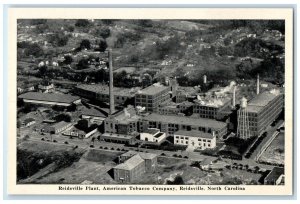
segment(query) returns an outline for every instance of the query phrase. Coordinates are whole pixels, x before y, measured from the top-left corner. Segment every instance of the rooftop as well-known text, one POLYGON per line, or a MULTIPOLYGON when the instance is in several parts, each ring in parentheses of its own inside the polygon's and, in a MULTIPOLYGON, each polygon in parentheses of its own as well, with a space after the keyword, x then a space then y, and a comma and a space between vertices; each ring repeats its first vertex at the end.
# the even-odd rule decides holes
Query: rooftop
POLYGON ((196 86, 197 87, 188 87, 178 86, 177 89, 177 93, 183 94, 186 95, 196 95, 200 90, 200 88, 196 86))
POLYGON ((152 113, 144 117, 145 120, 154 121, 158 121, 168 123, 179 124, 195 126, 208 127, 218 130, 219 129, 226 127, 227 125, 226 123, 210 119, 202 118, 196 118, 180 116, 166 115, 161 115, 156 113, 152 113))
POLYGON ((115 138, 126 139, 130 139, 134 137, 133 135, 126 135, 122 134, 108 133, 103 133, 102 136, 105 137, 115 138))
POLYGON ((74 96, 67 94, 46 93, 35 92, 29 92, 19 95, 19 98, 24 99, 31 100, 44 101, 53 102, 68 103, 72 103, 80 99, 80 97, 76 96, 74 96))
POLYGON ((106 114, 101 111, 97 109, 92 107, 93 108, 85 108, 81 111, 82 115, 84 115, 93 116, 106 118, 107 116, 106 114))
POLYGON ((26 118, 24 121, 25 124, 35 121, 35 119, 31 118, 26 118))
POLYGON ((139 91, 138 90, 138 94, 149 95, 155 95, 169 88, 169 87, 161 85, 162 84, 157 83, 155 84, 154 84, 139 91))
POLYGON ((174 135, 192 136, 195 137, 210 139, 212 139, 216 136, 213 136, 213 134, 203 132, 195 130, 188 131, 180 130, 174 133, 174 135))
MULTIPOLYGON (((105 94, 109 94, 109 86, 100 84, 80 84, 82 85, 78 85, 76 88, 85 90, 97 93, 105 94)), ((115 87, 113 88, 114 94, 114 95, 127 96, 133 97, 136 93, 136 92, 142 88, 138 87, 130 88, 125 88, 115 87)))
POLYGON ((158 133, 161 131, 159 129, 153 128, 149 128, 147 129, 142 132, 147 133, 148 133, 153 135, 158 133))
POLYGON ((247 110, 250 112, 258 112, 266 106, 272 101, 280 95, 282 94, 278 91, 267 91, 258 95, 254 98, 248 102, 247 110))
POLYGON ((130 170, 134 169, 137 166, 143 162, 144 162, 144 161, 140 155, 138 154, 137 154, 133 156, 127 160, 125 162, 118 165, 114 167, 115 169, 130 170))
POLYGON ((60 121, 62 122, 59 122, 51 126, 52 127, 54 127, 56 129, 60 129, 68 125, 69 124, 71 124, 64 121, 60 121))

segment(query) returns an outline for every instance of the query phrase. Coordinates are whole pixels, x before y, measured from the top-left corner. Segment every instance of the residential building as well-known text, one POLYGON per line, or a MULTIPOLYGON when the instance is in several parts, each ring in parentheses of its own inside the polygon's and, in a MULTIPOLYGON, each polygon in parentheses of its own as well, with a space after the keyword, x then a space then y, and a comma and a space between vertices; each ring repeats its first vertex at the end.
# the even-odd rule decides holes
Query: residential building
POLYGON ((216 137, 214 133, 215 132, 210 133, 206 133, 196 130, 188 131, 180 130, 174 133, 174 144, 179 145, 185 145, 190 149, 195 150, 193 149, 198 149, 202 150, 207 149, 211 149, 216 147, 216 137))
POLYGON ((22 124, 22 126, 27 127, 28 127, 36 123, 35 119, 31 118, 28 118, 24 120, 22 124))
POLYGON ((135 105, 138 106, 145 107, 145 111, 148 112, 154 112, 158 111, 158 106, 162 103, 171 99, 171 87, 169 86, 164 86, 158 83, 157 83, 148 87, 137 92, 137 93, 135 97, 135 105))

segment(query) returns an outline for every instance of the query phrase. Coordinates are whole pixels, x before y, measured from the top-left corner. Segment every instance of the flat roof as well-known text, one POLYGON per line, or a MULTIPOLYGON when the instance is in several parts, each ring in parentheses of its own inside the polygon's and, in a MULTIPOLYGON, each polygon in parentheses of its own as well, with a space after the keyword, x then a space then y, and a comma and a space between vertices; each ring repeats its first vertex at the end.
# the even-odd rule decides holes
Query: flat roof
POLYGON ((160 130, 155 128, 149 128, 145 130, 144 129, 143 133, 148 133, 153 135, 159 132, 160 132, 160 130))
POLYGON ((103 133, 102 136, 106 137, 115 138, 126 139, 130 139, 134 137, 133 135, 118 134, 112 133, 103 133))
MULTIPOLYGON (((95 93, 104 94, 109 94, 109 87, 108 85, 98 84, 81 84, 77 86, 76 87, 76 88, 85 90, 90 91, 95 93)), ((113 87, 113 89, 114 95, 125 96, 129 96, 133 97, 137 92, 137 91, 141 89, 140 87, 128 88, 113 87)))
POLYGON ((248 112, 258 112, 264 108, 266 106, 272 101, 279 96, 283 94, 279 93, 271 93, 270 91, 266 91, 258 95, 249 101, 247 107, 248 112))
POLYGON ((199 131, 195 130, 188 131, 182 130, 180 130, 174 133, 174 135, 190 136, 195 137, 210 139, 212 139, 216 136, 214 136, 212 134, 199 131))
POLYGON ((84 115, 93 116, 106 118, 108 116, 104 114, 104 113, 97 109, 92 107, 93 108, 85 108, 81 111, 82 115, 84 115))
POLYGON ((169 115, 161 115, 156 113, 152 113, 144 117, 145 120, 154 121, 161 121, 161 122, 177 124, 190 125, 205 127, 209 127, 217 130, 226 127, 227 125, 226 123, 210 119, 204 118, 197 118, 181 116, 169 115))
POLYGON ((139 91, 138 90, 138 94, 149 95, 155 95, 169 88, 168 86, 164 86, 158 83, 157 83, 155 84, 154 84, 139 91))
POLYGON ((115 169, 130 170, 134 169, 137 166, 143 162, 144 162, 144 161, 139 154, 137 154, 133 156, 127 160, 125 162, 118 165, 113 168, 115 169))
POLYGON ((178 86, 177 89, 177 93, 180 93, 186 95, 196 95, 200 90, 200 88, 196 86, 197 87, 182 86, 178 86))
POLYGON ((61 121, 57 123, 52 125, 51 127, 54 127, 55 129, 59 129, 64 127, 72 123, 68 123, 64 121, 61 121))
POLYGON ((29 92, 22 94, 18 96, 18 97, 22 99, 33 100, 42 101, 53 102, 68 103, 72 103, 80 99, 80 97, 67 94, 46 93, 35 92, 29 92))

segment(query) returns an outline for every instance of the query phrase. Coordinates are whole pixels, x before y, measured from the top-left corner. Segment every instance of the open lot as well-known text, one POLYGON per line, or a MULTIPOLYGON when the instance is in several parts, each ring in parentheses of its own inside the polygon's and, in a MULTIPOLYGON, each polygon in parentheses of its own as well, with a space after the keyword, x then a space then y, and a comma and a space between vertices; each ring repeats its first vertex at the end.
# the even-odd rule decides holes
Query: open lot
POLYGON ((280 164, 284 164, 284 157, 285 159, 284 150, 284 133, 280 133, 272 142, 270 145, 261 156, 259 160, 260 161, 269 163, 280 164))

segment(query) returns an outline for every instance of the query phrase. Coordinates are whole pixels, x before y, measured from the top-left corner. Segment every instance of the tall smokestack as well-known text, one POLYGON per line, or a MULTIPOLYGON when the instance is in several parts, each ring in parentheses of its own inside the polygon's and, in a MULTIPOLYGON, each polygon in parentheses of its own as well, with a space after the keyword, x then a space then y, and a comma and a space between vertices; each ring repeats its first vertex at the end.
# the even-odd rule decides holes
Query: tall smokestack
POLYGON ((110 48, 108 49, 109 65, 109 88, 110 104, 110 114, 113 114, 115 111, 114 99, 113 86, 113 75, 112 58, 112 49, 110 48))
POLYGON ((203 83, 206 84, 207 82, 207 76, 205 74, 203 77, 203 83))
POLYGON ((260 85, 259 78, 259 74, 257 74, 257 81, 256 90, 256 94, 259 95, 260 91, 260 85))
POLYGON ((234 86, 233 91, 233 97, 232 106, 235 107, 236 105, 236 86, 234 86))

